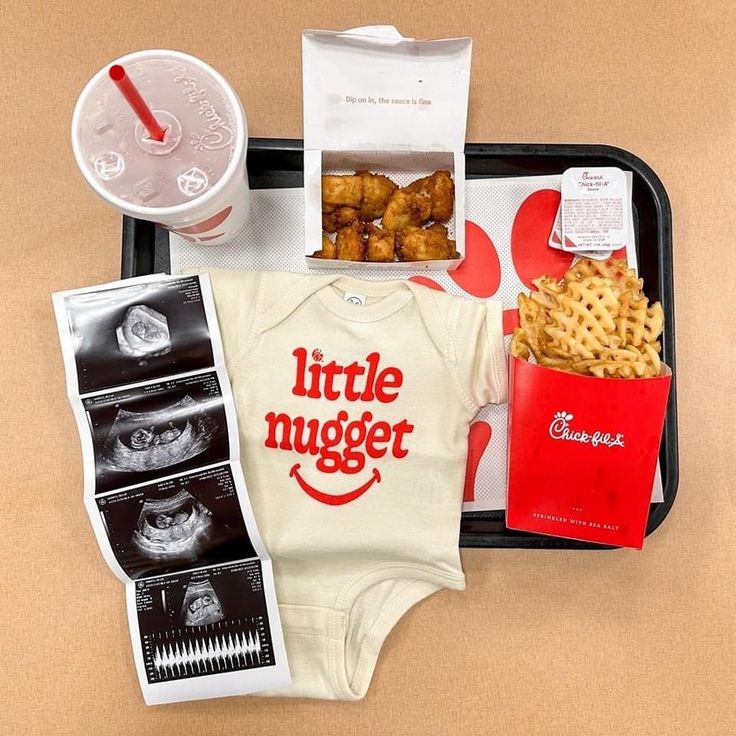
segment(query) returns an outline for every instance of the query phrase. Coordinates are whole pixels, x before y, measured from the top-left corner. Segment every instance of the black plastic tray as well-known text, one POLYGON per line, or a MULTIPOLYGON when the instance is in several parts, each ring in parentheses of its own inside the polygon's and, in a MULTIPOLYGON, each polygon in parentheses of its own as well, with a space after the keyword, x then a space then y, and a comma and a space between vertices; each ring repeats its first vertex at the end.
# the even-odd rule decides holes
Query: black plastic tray
MULTIPOLYGON (((675 371, 675 349, 671 211, 667 194, 661 181, 649 166, 631 153, 615 147, 595 145, 493 144, 467 144, 466 149, 466 179, 557 174, 570 167, 585 166, 616 166, 633 172, 633 204, 635 235, 640 275, 644 278, 648 297, 662 303, 665 316, 665 329, 662 339, 662 358, 675 371)), ((247 160, 250 186, 255 189, 301 187, 303 183, 303 149, 301 140, 269 139, 250 139, 247 160)), ((557 549, 608 549, 599 545, 513 531, 505 527, 503 511, 464 513, 461 526, 460 545, 466 547, 491 547, 557 549)), ((168 272, 170 267, 168 232, 152 223, 123 217, 122 278, 158 272, 168 272)), ((678 442, 676 408, 676 384, 673 378, 660 453, 664 501, 651 506, 647 534, 655 530, 667 516, 674 502, 678 485, 678 442)))

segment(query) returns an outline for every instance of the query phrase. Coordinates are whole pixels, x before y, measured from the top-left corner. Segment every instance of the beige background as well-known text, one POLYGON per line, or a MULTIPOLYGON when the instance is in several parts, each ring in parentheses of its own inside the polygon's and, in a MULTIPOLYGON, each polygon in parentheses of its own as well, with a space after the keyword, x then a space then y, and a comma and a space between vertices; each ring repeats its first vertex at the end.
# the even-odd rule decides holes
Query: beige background
POLYGON ((269 2, 12 2, 0 4, 1 193, 0 346, 5 379, 0 408, 0 488, 2 733, 149 734, 572 734, 730 734, 736 732, 736 650, 734 428, 734 266, 736 215, 736 7, 731 0, 686 1, 450 2, 269 2), (120 269, 120 219, 89 192, 73 164, 68 129, 74 99, 86 81, 107 60, 135 48, 174 47, 205 58, 231 80, 246 105, 253 136, 301 136, 300 31, 306 27, 337 29, 374 22, 394 22, 407 36, 474 36, 468 141, 604 142, 630 149, 650 163, 668 187, 674 211, 681 480, 674 511, 641 553, 465 551, 468 592, 438 594, 413 609, 389 636, 366 701, 354 704, 239 698, 148 709, 141 700, 130 654, 122 587, 102 561, 83 508, 80 449, 65 391, 49 293, 116 278, 120 269))

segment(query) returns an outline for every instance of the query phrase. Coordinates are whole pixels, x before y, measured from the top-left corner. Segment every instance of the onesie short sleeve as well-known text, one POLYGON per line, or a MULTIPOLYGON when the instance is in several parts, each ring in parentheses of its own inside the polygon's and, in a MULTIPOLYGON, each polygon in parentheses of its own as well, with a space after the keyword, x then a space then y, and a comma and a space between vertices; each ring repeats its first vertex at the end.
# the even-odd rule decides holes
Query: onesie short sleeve
POLYGON ((257 319, 261 273, 225 270, 217 270, 209 271, 215 305, 222 338, 226 363, 230 365, 237 360, 254 333, 257 319))
POLYGON ((498 301, 477 302, 462 298, 459 302, 454 328, 454 354, 457 375, 461 388, 478 408, 487 404, 504 403, 507 398, 507 364, 504 350, 502 318, 502 304, 498 301))

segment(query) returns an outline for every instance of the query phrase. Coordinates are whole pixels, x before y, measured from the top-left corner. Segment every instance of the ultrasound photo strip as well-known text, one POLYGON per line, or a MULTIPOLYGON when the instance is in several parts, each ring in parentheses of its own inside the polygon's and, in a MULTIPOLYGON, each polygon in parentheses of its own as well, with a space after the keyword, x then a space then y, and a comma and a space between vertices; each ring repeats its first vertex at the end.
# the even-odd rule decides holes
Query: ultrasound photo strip
POLYGON ((149 704, 241 694, 288 684, 290 680, 270 560, 257 529, 240 464, 237 420, 208 276, 149 276, 53 295, 70 399, 82 445, 85 503, 101 552, 113 572, 125 583, 134 658, 145 702, 149 704), (152 589, 161 600, 147 595, 152 589))

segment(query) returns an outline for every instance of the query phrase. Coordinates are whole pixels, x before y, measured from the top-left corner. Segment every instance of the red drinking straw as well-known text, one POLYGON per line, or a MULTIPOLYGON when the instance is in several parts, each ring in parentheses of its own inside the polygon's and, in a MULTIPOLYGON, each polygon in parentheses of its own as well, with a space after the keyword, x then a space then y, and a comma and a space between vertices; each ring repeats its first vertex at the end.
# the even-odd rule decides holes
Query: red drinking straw
POLYGON ((161 142, 165 139, 166 130, 161 127, 148 106, 141 96, 138 90, 128 76, 122 66, 116 64, 111 67, 109 71, 109 76, 116 85, 147 130, 151 139, 161 142))

